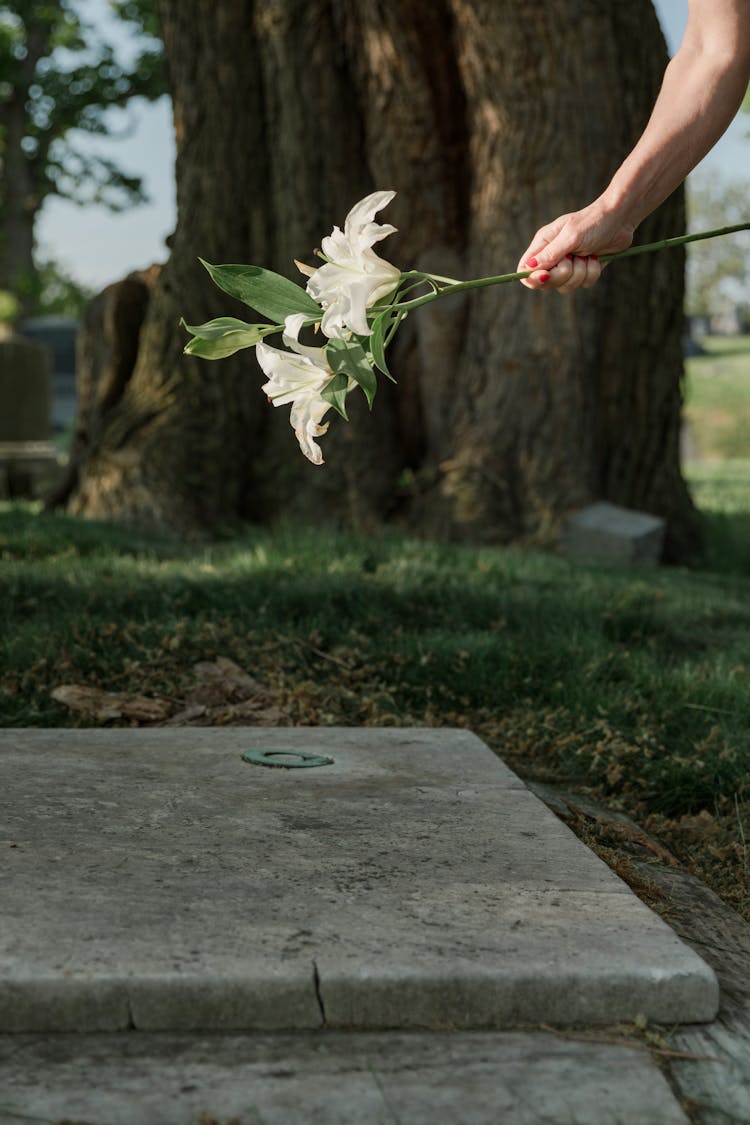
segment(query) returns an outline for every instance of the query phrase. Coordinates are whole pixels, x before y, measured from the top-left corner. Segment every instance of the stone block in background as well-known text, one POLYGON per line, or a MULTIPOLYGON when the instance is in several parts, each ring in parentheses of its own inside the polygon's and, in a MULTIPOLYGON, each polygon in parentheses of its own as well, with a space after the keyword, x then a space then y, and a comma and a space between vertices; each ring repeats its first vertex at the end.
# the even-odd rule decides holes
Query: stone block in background
POLYGON ((74 318, 56 315, 45 315, 28 318, 16 326, 16 331, 22 336, 44 346, 52 354, 52 395, 51 416, 52 428, 56 433, 65 434, 74 423, 76 412, 76 359, 75 355, 78 321, 74 318))
POLYGON ((48 349, 37 343, 19 336, 0 339, 0 442, 36 442, 49 440, 51 429, 52 374, 52 357, 48 349))
POLYGON ((569 559, 610 563, 615 565, 634 563, 656 565, 660 562, 666 526, 664 519, 645 513, 628 509, 606 502, 597 502, 575 512, 565 520, 560 539, 560 553, 569 559))
POLYGON ((0 498, 32 497, 38 473, 48 466, 57 464, 57 454, 51 442, 52 384, 52 356, 47 348, 35 342, 5 331, 0 338, 0 498))

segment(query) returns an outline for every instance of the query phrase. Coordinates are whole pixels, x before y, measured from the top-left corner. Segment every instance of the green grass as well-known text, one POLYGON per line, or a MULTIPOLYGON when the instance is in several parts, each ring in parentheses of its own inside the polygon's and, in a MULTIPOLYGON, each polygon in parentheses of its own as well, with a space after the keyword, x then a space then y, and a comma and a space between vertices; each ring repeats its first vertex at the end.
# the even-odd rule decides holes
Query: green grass
POLYGON ((749 458, 709 463, 690 463, 686 468, 686 474, 694 501, 709 519, 715 515, 744 516, 750 513, 750 456, 749 458))
POLYGON ((750 761, 750 579, 737 575, 580 567, 551 556, 509 550, 436 545, 386 534, 377 541, 298 528, 270 534, 250 531, 230 542, 196 551, 171 540, 5 505, 0 511, 3 652, 0 703, 3 725, 71 725, 81 720, 52 699, 49 691, 60 683, 83 683, 112 690, 137 689, 180 700, 189 689, 194 662, 224 655, 265 681, 291 722, 464 724, 489 730, 496 745, 522 768, 526 758, 577 780, 603 784, 610 795, 635 789, 653 810, 674 815, 703 809, 746 792, 750 761))
POLYGON ((721 462, 691 463, 686 466, 685 472, 694 501, 702 513, 705 523, 706 556, 703 564, 709 571, 750 575, 750 458, 743 460, 729 460, 721 462))
POLYGON ((703 343, 706 354, 686 360, 685 413, 700 457, 708 459, 735 459, 750 458, 750 336, 708 337, 703 343))
POLYGON ((705 355, 689 359, 686 364, 685 411, 693 446, 702 459, 688 461, 684 468, 695 503, 704 514, 707 532, 706 568, 715 572, 750 574, 750 336, 744 337, 715 337, 704 340, 705 355))

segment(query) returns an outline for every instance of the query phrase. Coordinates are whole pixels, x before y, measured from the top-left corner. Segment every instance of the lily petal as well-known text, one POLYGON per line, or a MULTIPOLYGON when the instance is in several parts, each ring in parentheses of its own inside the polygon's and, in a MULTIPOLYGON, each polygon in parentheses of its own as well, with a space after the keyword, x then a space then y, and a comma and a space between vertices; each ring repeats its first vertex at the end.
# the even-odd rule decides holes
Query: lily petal
POLYGON ((298 340, 299 334, 305 322, 309 318, 303 313, 289 314, 285 319, 284 326, 284 336, 294 341, 298 340))
POLYGON ((331 405, 319 398, 296 401, 293 405, 290 416, 290 422, 294 430, 302 452, 314 464, 319 465, 323 463, 322 451, 314 439, 325 434, 329 427, 329 423, 321 424, 322 418, 331 405))
POLYGON ((318 465, 323 463, 322 451, 314 439, 327 431, 328 423, 322 425, 322 418, 330 408, 330 404, 322 398, 321 392, 334 376, 327 362, 324 349, 303 347, 291 337, 284 336, 294 351, 286 351, 261 343, 255 348, 258 361, 269 380, 261 388, 275 407, 291 403, 290 421, 303 453, 311 462, 318 465))
POLYGON ((359 281, 355 281, 349 288, 349 307, 346 318, 347 323, 356 335, 371 335, 371 330, 367 321, 367 307, 371 302, 370 298, 373 287, 371 279, 365 277, 359 281))
POLYGON ((396 194, 395 190, 373 192, 357 203, 350 211, 345 220, 344 233, 347 240, 352 243, 356 242, 361 248, 368 247, 396 230, 394 226, 377 224, 373 222, 375 214, 392 201, 396 194))
POLYGON ((396 227, 373 222, 375 214, 395 197, 395 191, 380 191, 371 194, 355 204, 346 217, 343 232, 337 225, 321 243, 327 262, 309 275, 307 291, 324 310, 321 326, 322 333, 330 338, 347 338, 348 334, 369 335, 371 330, 367 322, 367 309, 395 289, 402 274, 397 268, 377 255, 372 248, 373 243, 394 232, 396 227))

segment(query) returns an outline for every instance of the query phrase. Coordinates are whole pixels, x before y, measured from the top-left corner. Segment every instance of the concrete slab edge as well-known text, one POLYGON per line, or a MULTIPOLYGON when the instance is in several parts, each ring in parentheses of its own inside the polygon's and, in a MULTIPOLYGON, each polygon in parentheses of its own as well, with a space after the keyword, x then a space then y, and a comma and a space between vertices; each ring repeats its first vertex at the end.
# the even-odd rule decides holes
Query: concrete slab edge
POLYGON ((370 1030, 402 1029, 505 1030, 543 1024, 561 1027, 611 1025, 613 1009, 624 1022, 640 1017, 662 1024, 701 1023, 715 1019, 720 999, 714 974, 646 973, 634 984, 632 976, 607 973, 593 988, 590 976, 531 973, 478 972, 474 975, 394 974, 389 977, 335 973, 329 978, 325 967, 314 961, 307 978, 267 981, 249 978, 139 979, 0 982, 0 1028, 3 1033, 134 1031, 267 1031, 331 1029, 370 1030))

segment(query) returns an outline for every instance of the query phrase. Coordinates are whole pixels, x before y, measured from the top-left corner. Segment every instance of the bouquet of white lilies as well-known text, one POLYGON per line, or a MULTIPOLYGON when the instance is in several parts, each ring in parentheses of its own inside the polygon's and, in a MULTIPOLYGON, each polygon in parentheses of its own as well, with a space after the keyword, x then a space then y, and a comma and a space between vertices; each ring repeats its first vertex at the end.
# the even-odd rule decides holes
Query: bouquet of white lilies
MULTIPOLYGON (((407 313, 421 305, 462 290, 513 281, 529 276, 531 270, 463 281, 414 270, 403 272, 374 253, 373 245, 397 230, 394 226, 374 222, 375 215, 395 197, 395 191, 377 191, 357 203, 347 215, 343 231, 336 226, 317 252, 324 264, 316 268, 300 262, 294 263, 308 280, 305 289, 277 273, 252 265, 212 265, 200 259, 217 286, 266 318, 266 322, 253 324, 231 317, 221 317, 197 326, 182 324, 193 335, 184 352, 206 359, 222 359, 244 348, 255 347, 257 360, 268 380, 262 388, 272 406, 291 405, 290 421, 303 453, 315 465, 323 464, 322 452, 315 439, 326 433, 329 423, 322 420, 331 407, 347 420, 346 401, 348 394, 360 388, 371 408, 376 391, 378 371, 394 381, 386 362, 386 350, 407 313), (309 327, 326 340, 324 346, 310 346, 300 342, 300 332, 309 327), (281 332, 284 349, 268 346, 264 338, 281 332)), ((750 224, 740 225, 633 247, 620 253, 600 256, 601 262, 749 228, 750 224)))
MULTIPOLYGON (((204 264, 217 286, 250 306, 272 323, 251 324, 226 316, 198 326, 184 325, 194 335, 184 351, 211 360, 226 357, 241 349, 255 346, 257 361, 269 380, 261 388, 274 406, 291 405, 290 420, 304 455, 315 464, 323 464, 322 451, 315 440, 328 430, 323 418, 332 407, 346 419, 346 396, 359 386, 371 407, 377 387, 376 369, 391 379, 385 360, 385 349, 408 310, 400 307, 402 272, 376 255, 373 245, 396 230, 394 226, 375 223, 374 216, 395 197, 394 191, 377 191, 354 205, 346 218, 343 231, 338 227, 323 241, 319 255, 324 261, 318 269, 296 261, 299 271, 308 277, 306 290, 276 273, 253 266, 204 264), (304 327, 312 327, 325 338, 325 346, 308 346, 299 341, 304 327), (286 350, 267 345, 265 337, 280 332, 286 350)), ((410 280, 426 281, 429 275, 408 274, 410 280)))

